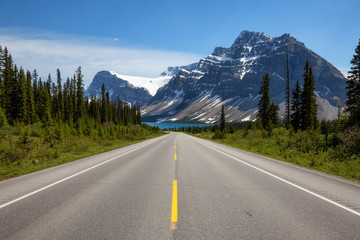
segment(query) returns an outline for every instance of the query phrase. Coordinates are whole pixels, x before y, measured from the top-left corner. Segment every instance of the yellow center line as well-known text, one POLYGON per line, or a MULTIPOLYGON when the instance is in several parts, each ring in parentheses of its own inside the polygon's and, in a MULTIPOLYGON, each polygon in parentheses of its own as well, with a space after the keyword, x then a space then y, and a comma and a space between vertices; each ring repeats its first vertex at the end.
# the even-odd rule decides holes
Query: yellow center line
POLYGON ((175 152, 174 159, 175 160, 177 160, 177 154, 175 152))
POLYGON ((178 215, 177 210, 178 212, 177 201, 177 180, 174 180, 173 183, 173 188, 172 203, 171 220, 171 230, 175 230, 177 227, 178 215))

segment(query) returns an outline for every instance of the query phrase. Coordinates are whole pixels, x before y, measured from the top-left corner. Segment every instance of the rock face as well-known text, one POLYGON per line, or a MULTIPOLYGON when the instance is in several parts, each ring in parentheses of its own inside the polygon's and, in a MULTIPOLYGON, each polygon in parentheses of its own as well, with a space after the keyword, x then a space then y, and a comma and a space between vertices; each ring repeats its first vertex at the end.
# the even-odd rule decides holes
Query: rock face
POLYGON ((90 97, 92 96, 101 97, 101 87, 104 82, 106 91, 109 91, 110 99, 117 102, 118 97, 123 101, 125 101, 134 104, 138 103, 141 106, 149 102, 152 97, 147 89, 140 87, 136 87, 130 83, 126 80, 120 78, 114 73, 110 71, 99 71, 94 77, 92 82, 89 87, 85 91, 84 95, 90 97))
POLYGON ((158 90, 156 94, 143 109, 143 121, 188 121, 212 123, 219 120, 221 105, 225 104, 226 108, 227 120, 232 121, 250 120, 255 119, 259 97, 258 93, 263 75, 267 72, 270 76, 270 94, 277 104, 283 103, 285 99, 286 75, 286 52, 289 52, 291 85, 293 89, 297 79, 303 84, 304 67, 307 59, 312 67, 315 79, 315 86, 319 107, 319 118, 335 118, 337 112, 336 108, 343 106, 346 98, 345 85, 346 79, 335 67, 288 34, 275 38, 263 33, 243 31, 235 41, 230 48, 217 47, 211 55, 202 59, 195 65, 181 68, 175 76, 165 85, 158 90))

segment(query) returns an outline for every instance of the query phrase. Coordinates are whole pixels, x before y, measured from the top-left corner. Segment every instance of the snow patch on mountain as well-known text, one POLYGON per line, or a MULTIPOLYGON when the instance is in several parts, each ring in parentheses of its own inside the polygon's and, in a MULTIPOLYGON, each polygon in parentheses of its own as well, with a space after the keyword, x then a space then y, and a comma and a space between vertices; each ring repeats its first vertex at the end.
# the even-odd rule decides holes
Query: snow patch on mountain
POLYGON ((117 77, 127 81, 136 87, 142 87, 147 89, 153 97, 155 95, 158 89, 168 83, 172 76, 168 75, 164 76, 160 76, 153 78, 135 76, 123 75, 118 73, 114 71, 109 71, 111 74, 116 76, 117 77))

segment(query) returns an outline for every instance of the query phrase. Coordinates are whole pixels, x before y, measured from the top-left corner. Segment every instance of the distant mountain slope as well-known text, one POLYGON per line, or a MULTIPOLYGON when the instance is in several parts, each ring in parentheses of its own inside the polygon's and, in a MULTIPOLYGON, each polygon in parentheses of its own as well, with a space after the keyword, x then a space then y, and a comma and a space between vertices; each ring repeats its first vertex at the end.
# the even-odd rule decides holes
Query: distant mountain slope
POLYGON ((94 76, 93 80, 88 88, 84 92, 85 96, 91 97, 92 96, 101 97, 101 87, 104 82, 106 91, 109 91, 110 96, 111 100, 117 101, 118 96, 121 100, 136 104, 137 102, 141 106, 148 102, 152 97, 148 90, 142 87, 137 87, 133 85, 128 81, 121 78, 115 72, 109 71, 100 71, 94 76))
POLYGON ((148 121, 195 121, 211 123, 218 121, 220 114, 220 108, 222 104, 226 104, 227 120, 232 121, 250 120, 255 118, 259 97, 258 93, 263 75, 268 72, 271 78, 270 89, 271 97, 275 99, 275 103, 281 103, 285 100, 286 56, 287 48, 290 56, 290 69, 291 85, 293 89, 297 78, 302 85, 305 62, 308 59, 313 68, 316 84, 315 88, 318 95, 319 113, 319 118, 335 118, 336 106, 343 106, 346 98, 345 87, 345 78, 335 67, 288 34, 273 38, 266 34, 257 32, 243 31, 230 48, 217 47, 212 54, 205 58, 201 58, 194 69, 182 69, 165 85, 158 90, 156 94, 143 109, 143 120, 148 121))

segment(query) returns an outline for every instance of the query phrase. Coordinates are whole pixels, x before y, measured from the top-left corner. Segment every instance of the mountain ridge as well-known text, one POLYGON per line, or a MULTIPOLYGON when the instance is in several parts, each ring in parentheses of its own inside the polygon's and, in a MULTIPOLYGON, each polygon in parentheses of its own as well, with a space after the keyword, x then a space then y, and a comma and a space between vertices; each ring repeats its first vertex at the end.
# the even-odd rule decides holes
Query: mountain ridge
POLYGON ((313 67, 316 84, 316 94, 325 101, 320 101, 321 109, 318 118, 335 118, 334 114, 328 115, 329 112, 333 113, 335 107, 342 107, 346 98, 345 89, 345 78, 334 66, 306 47, 304 43, 298 41, 288 33, 278 37, 272 37, 264 33, 247 31, 242 31, 229 48, 216 47, 212 54, 199 60, 196 67, 191 70, 181 69, 169 82, 159 89, 149 102, 143 109, 143 119, 149 121, 176 121, 187 120, 212 123, 219 119, 220 106, 225 103, 229 121, 251 120, 255 119, 258 99, 258 91, 262 77, 267 71, 271 78, 270 89, 272 98, 279 104, 283 102, 285 97, 286 61, 286 54, 288 51, 290 58, 290 68, 291 86, 294 87, 296 80, 302 80, 303 68, 307 59, 313 67))

